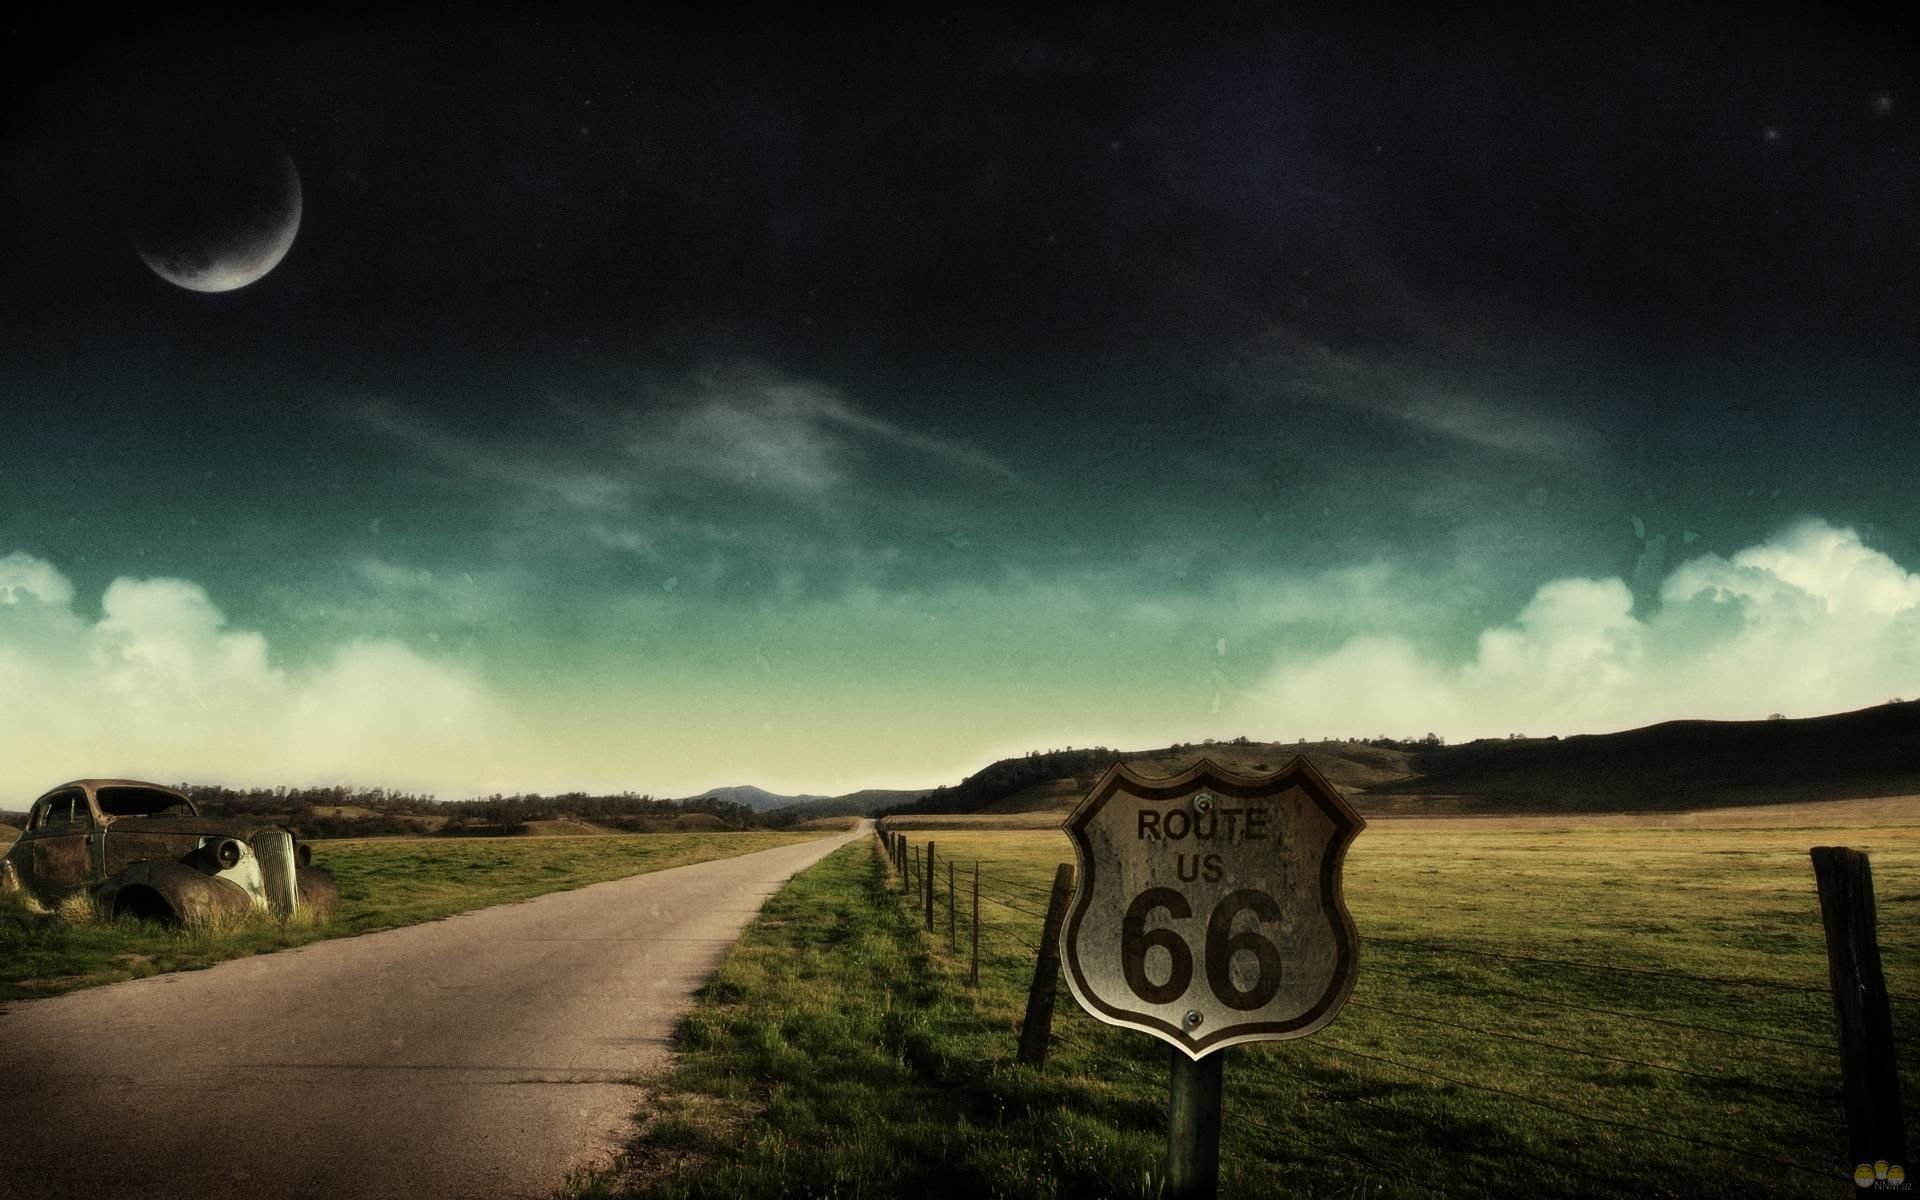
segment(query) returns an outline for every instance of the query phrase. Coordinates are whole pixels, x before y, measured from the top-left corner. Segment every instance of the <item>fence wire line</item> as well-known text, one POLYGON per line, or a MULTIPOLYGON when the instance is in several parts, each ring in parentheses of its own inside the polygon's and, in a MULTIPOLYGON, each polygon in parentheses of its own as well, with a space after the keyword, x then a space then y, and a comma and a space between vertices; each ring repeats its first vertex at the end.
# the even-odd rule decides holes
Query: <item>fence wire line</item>
POLYGON ((1456 1086, 1503 1096, 1582 1121, 1665 1138, 1789 1168, 1827 1179, 1850 1179, 1846 1173, 1837 1169, 1811 1167, 1798 1162, 1680 1133, 1605 1117, 1554 1104, 1519 1092, 1456 1078, 1431 1069, 1326 1041, 1319 1047, 1334 1053, 1345 1054, 1431 1077, 1456 1086))
MULTIPOLYGON (((1823 1043, 1774 1035, 1755 1033, 1594 1006, 1584 1005, 1486 985, 1448 980, 1444 982, 1444 990, 1458 990, 1476 994, 1507 997, 1553 1007, 1585 1012, 1639 1022, 1647 1022, 1684 1029, 1713 1033, 1736 1038, 1771 1042, 1800 1047, 1825 1053, 1832 1052, 1833 1046, 1823 1043)), ((1363 971, 1420 982, 1433 982, 1427 977, 1368 964, 1363 971)))
POLYGON ((1826 1103, 1838 1099, 1838 1093, 1824 1093, 1738 1077, 1706 1072, 1618 1056, 1552 1042, 1520 1034, 1491 1029, 1386 1007, 1352 999, 1349 1006, 1381 1013, 1388 1016, 1447 1027, 1499 1040, 1520 1043, 1615 1064, 1668 1072, 1702 1080, 1752 1089, 1770 1091, 1826 1103))
POLYGON ((1045 912, 1039 912, 994 896, 982 888, 980 895, 981 899, 1019 913, 1045 921, 1046 916, 1045 912))
MULTIPOLYGON (((1846 1173, 1837 1169, 1812 1167, 1796 1161, 1693 1136, 1579 1111, 1512 1090, 1460 1079, 1423 1066, 1324 1041, 1317 1048, 1378 1063, 1468 1089, 1501 1096, 1575 1120, 1673 1140, 1828 1179, 1848 1179, 1846 1173)), ((1822 994, 1827 989, 1742 977, 1714 976, 1477 950, 1389 937, 1367 936, 1365 940, 1439 953, 1571 967, 1577 969, 1734 986, 1748 986, 1793 993, 1822 994)), ((1824 1099, 1812 1093, 1751 1081, 1624 1059, 1412 1014, 1401 1013, 1356 1001, 1357 1005, 1398 1016, 1406 1016, 1489 1036, 1619 1063, 1667 1071, 1705 1079, 1824 1099)), ((1736 1036, 1823 1049, 1815 1043, 1738 1032, 1553 1001, 1499 989, 1477 989, 1562 1007, 1736 1036)), ((1136 1074, 1144 1074, 1143 1065, 1057 1032, 1053 1039, 1136 1074)), ((1390 1111, 1395 1107, 1364 1096, 1342 1097, 1307 1078, 1270 1062, 1262 1065, 1298 1080, 1329 1098, 1355 1100, 1390 1111)), ((998 924, 982 927, 1004 935, 1037 952, 1037 944, 998 924)), ((1043 919, 1045 915, 990 896, 983 890, 980 895, 1001 906, 1043 919)), ((1920 998, 1890 995, 1890 999, 1920 1003, 1920 998)))
POLYGON ((1748 986, 1794 993, 1821 995, 1829 994, 1831 988, 1744 977, 1712 976, 1672 971, 1471 949, 1376 935, 1362 935, 1362 940, 1381 944, 1415 948, 1441 954, 1462 955, 1569 967, 1591 971, 1683 980, 1691 982, 1735 986, 1748 986))
POLYGON ((1008 938, 1034 953, 1038 953, 1039 947, 1037 942, 1028 939, 1012 929, 1004 925, 991 925, 983 923, 981 927, 983 941, 987 940, 988 935, 1008 938))
POLYGON ((980 878, 1016 888, 1025 890, 1041 896, 1051 896, 1052 886, 1035 885, 984 872, 980 872, 980 878))

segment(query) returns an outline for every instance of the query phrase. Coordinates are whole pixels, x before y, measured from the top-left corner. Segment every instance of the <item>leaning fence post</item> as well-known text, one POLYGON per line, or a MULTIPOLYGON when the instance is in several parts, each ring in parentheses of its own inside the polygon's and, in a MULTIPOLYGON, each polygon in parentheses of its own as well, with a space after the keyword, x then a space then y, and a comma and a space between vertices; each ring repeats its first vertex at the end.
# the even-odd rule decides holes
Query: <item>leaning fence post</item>
POLYGON ((934 903, 936 870, 935 863, 935 843, 931 840, 927 843, 924 879, 924 916, 925 930, 930 933, 934 931, 934 903))
POLYGON ((972 935, 970 978, 970 985, 977 987, 979 976, 979 864, 977 859, 973 867, 971 921, 972 935))
POLYGON ((1812 847, 1811 852, 1823 917, 1842 1070, 1843 1093, 1848 1123, 1850 1163, 1874 1171, 1877 1162, 1907 1166, 1896 1054, 1876 930, 1876 907, 1868 855, 1848 847, 1812 847))
POLYGON ((949 913, 948 928, 950 953, 957 953, 957 912, 955 878, 955 865, 950 857, 947 862, 948 902, 949 913))
POLYGON ((1019 1061, 1037 1066, 1044 1064, 1047 1055, 1057 988, 1060 930, 1073 884, 1074 868, 1072 864, 1060 863, 1057 869, 1045 919, 1018 1049, 1019 1061))

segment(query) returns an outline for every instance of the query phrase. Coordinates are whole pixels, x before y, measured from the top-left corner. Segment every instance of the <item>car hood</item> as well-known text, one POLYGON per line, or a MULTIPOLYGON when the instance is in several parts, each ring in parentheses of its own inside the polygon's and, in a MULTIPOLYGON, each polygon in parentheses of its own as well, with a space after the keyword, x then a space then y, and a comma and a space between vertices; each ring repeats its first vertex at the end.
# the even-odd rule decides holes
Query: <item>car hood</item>
POLYGON ((231 837, 249 841, 254 834, 267 829, 285 829, 283 825, 273 821, 247 818, 160 816, 124 816, 110 819, 107 825, 108 831, 231 837))

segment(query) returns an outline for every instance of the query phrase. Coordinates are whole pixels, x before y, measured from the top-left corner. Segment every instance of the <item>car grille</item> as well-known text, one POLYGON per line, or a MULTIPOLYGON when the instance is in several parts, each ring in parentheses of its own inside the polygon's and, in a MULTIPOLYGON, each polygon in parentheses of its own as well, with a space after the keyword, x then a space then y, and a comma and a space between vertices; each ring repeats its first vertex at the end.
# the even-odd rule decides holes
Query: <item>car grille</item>
POLYGON ((298 895, 292 836, 286 830, 270 829, 257 832, 252 839, 252 847, 260 866, 267 902, 272 912, 283 916, 294 912, 298 895))

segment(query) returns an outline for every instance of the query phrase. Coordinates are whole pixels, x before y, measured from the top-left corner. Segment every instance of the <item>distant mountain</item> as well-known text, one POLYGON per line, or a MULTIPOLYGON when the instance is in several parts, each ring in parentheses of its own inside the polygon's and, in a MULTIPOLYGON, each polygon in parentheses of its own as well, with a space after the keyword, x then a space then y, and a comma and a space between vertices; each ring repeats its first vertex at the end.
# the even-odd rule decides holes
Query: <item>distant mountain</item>
POLYGON ((784 795, 772 793, 750 784, 712 789, 699 793, 699 797, 707 797, 746 805, 758 813, 796 805, 817 803, 832 798, 815 795, 784 795))
POLYGON ((1254 774, 1272 771, 1302 754, 1365 812, 1581 812, 1688 809, 1753 804, 1920 794, 1920 700, 1819 717, 1738 722, 1677 721, 1616 733, 1555 738, 1481 740, 1454 746, 1385 740, 1266 743, 1238 739, 1139 751, 1093 749, 1052 751, 996 761, 957 784, 878 811, 898 813, 1006 813, 1070 809, 1114 761, 1125 762, 1142 775, 1166 777, 1180 773, 1204 756, 1230 770, 1254 774))
POLYGON ((879 811, 910 803, 928 794, 929 789, 901 790, 870 789, 832 798, 813 798, 765 812, 763 816, 767 824, 777 826, 820 817, 869 816, 879 811))

